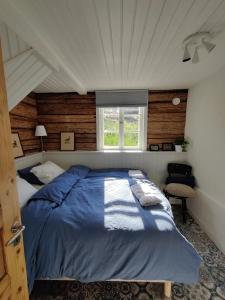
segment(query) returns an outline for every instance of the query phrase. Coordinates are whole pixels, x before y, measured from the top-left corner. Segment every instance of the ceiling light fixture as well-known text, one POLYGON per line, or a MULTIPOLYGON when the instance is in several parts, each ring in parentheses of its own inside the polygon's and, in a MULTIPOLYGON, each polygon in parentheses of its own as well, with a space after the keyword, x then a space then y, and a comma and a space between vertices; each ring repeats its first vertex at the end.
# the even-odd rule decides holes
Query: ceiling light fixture
POLYGON ((213 36, 211 33, 207 32, 198 32, 193 34, 192 34, 185 38, 183 42, 184 53, 182 61, 185 62, 192 60, 192 63, 198 63, 199 61, 199 48, 205 48, 209 54, 216 46, 215 44, 211 42, 213 36), (193 53, 193 58, 191 54, 191 53, 193 53))
POLYGON ((182 61, 185 62, 189 61, 191 58, 191 57, 190 53, 188 49, 188 45, 185 46, 185 47, 183 59, 182 61))
POLYGON ((194 54, 192 58, 192 63, 194 64, 199 62, 198 48, 196 47, 194 51, 194 54))
POLYGON ((212 43, 211 43, 203 38, 202 41, 202 43, 208 52, 209 53, 214 49, 216 45, 212 43))

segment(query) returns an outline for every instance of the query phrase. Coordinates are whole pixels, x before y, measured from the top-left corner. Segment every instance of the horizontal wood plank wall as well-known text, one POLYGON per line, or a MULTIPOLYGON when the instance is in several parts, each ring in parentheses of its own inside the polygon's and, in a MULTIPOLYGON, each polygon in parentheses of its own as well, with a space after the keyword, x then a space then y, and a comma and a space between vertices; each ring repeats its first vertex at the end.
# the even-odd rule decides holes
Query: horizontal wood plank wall
POLYGON ((148 106, 149 104, 148 115, 148 145, 153 144, 159 144, 160 148, 162 147, 162 143, 174 143, 176 139, 184 137, 184 132, 186 116, 186 106, 187 102, 188 90, 171 90, 165 91, 150 91, 149 93, 148 106), (181 103, 176 106, 172 104, 172 99, 176 97, 181 98, 181 103))
POLYGON ((35 137, 35 128, 38 123, 37 108, 36 98, 35 94, 31 94, 26 97, 16 106, 10 111, 10 115, 11 127, 12 133, 19 133, 20 138, 22 147, 25 155, 41 151, 40 144, 40 139, 37 137, 35 137))
POLYGON ((45 125, 48 135, 44 140, 44 144, 45 150, 60 150, 60 132, 67 131, 75 131, 75 146, 76 150, 96 150, 96 116, 95 97, 95 93, 89 93, 86 95, 79 95, 76 93, 69 93, 57 94, 36 94, 37 98, 38 116, 39 123, 45 125))
MULTIPOLYGON (((17 132, 19 133, 24 153, 27 154, 40 151, 40 139, 34 136, 35 127, 37 123, 45 125, 49 135, 44 140, 44 144, 45 150, 60 150, 60 132, 65 131, 75 131, 76 150, 96 150, 96 119, 95 96, 94 92, 83 96, 73 93, 63 93, 61 94, 36 94, 36 100, 34 94, 27 97, 16 106, 10 113, 12 132, 17 132)), ((170 90, 168 91, 149 91, 148 130, 148 146, 151 144, 159 144, 161 148, 162 143, 174 143, 176 139, 184 136, 184 131, 186 115, 186 109, 188 90, 170 90), (172 105, 172 98, 179 97, 182 102, 177 106, 172 105)))

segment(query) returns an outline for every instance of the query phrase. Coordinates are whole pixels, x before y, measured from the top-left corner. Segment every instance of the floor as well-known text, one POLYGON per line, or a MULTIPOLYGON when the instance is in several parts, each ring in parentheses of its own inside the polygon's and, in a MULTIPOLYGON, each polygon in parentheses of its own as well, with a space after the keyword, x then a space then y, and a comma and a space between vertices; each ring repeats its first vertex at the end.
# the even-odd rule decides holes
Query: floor
MULTIPOLYGON (((214 300, 225 299, 225 257, 194 220, 189 215, 185 226, 181 221, 180 212, 178 207, 173 207, 174 214, 177 225, 180 230, 186 237, 190 241, 191 241, 203 259, 200 274, 200 283, 195 285, 186 285, 174 283, 172 289, 172 300, 214 300)), ((30 300, 35 300, 108 300, 158 300, 163 299, 163 288, 162 284, 140 283, 128 283, 112 282, 83 284, 73 281, 36 281, 30 300)))

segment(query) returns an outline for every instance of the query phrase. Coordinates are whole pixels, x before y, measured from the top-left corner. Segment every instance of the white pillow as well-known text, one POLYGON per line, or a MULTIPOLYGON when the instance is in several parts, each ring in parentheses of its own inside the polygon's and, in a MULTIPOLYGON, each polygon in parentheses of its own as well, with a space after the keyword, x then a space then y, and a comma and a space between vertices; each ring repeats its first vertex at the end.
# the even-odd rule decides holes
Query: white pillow
POLYGON ((31 169, 31 171, 39 180, 45 184, 47 184, 51 181, 56 177, 66 171, 54 163, 50 161, 48 161, 40 165, 36 166, 31 169))
POLYGON ((28 201, 37 191, 37 189, 35 188, 29 183, 25 180, 17 176, 17 186, 19 201, 20 207, 26 206, 25 205, 28 201))

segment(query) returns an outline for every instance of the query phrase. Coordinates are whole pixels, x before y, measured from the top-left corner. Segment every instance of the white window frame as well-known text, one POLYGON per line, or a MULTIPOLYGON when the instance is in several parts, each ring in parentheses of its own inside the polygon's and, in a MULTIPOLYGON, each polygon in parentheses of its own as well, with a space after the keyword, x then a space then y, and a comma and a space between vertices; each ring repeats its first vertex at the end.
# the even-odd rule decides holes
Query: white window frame
MULTIPOLYGON (((141 111, 140 124, 139 123, 140 129, 140 133, 139 140, 140 144, 138 147, 134 146, 126 147, 128 146, 123 146, 123 138, 124 136, 123 131, 123 127, 122 125, 119 131, 120 137, 120 139, 122 146, 104 146, 104 125, 103 114, 104 108, 98 107, 96 109, 96 114, 97 136, 97 150, 100 151, 110 150, 129 151, 145 151, 147 148, 147 125, 148 107, 140 107, 141 111)), ((121 122, 123 123, 123 116, 121 108, 124 108, 119 106, 120 110, 120 115, 119 117, 121 122)))

